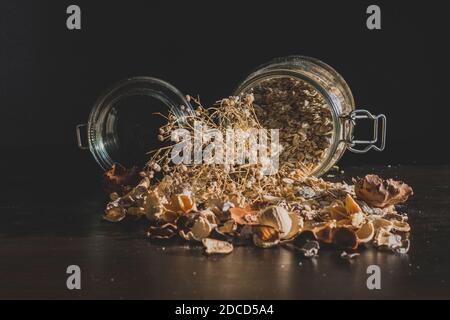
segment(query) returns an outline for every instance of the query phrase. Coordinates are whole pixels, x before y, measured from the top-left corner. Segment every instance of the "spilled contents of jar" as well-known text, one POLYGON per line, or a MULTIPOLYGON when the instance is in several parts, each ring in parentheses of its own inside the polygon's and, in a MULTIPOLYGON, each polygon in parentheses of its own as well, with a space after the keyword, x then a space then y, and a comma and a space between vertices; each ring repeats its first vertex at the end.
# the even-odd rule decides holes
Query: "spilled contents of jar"
POLYGON ((309 84, 301 80, 288 77, 281 77, 262 81, 252 88, 249 93, 253 93, 255 99, 254 104, 256 114, 264 128, 280 128, 280 142, 283 147, 283 151, 280 155, 280 161, 292 163, 300 162, 306 169, 312 172, 325 158, 329 149, 333 132, 332 114, 329 106, 322 95, 309 84))
POLYGON ((353 179, 353 185, 342 182, 329 182, 310 174, 327 151, 333 126, 329 109, 320 96, 305 84, 288 78, 282 78, 263 83, 253 89, 251 94, 223 99, 210 108, 204 108, 198 99, 188 97, 190 102, 195 105, 195 113, 189 116, 183 125, 172 112, 165 116, 167 123, 160 128, 159 141, 169 142, 173 131, 180 128, 195 131, 194 121, 224 133, 231 128, 244 130, 251 128, 281 128, 280 139, 282 147, 277 174, 263 175, 263 164, 220 164, 210 163, 174 164, 171 160, 172 143, 150 153, 150 160, 140 173, 135 169, 124 169, 118 164, 105 174, 105 189, 112 193, 103 217, 108 221, 118 222, 130 217, 141 218, 149 224, 147 235, 150 240, 162 242, 175 236, 203 245, 207 254, 229 254, 237 245, 252 245, 262 248, 283 247, 294 250, 305 257, 316 257, 319 253, 321 246, 329 246, 341 250, 343 258, 354 258, 359 248, 369 246, 398 253, 406 253, 409 249, 409 227, 407 214, 397 212, 396 205, 405 202, 413 193, 412 189, 403 182, 383 179, 375 175, 353 179), (135 184, 129 184, 133 174, 141 180, 135 184))

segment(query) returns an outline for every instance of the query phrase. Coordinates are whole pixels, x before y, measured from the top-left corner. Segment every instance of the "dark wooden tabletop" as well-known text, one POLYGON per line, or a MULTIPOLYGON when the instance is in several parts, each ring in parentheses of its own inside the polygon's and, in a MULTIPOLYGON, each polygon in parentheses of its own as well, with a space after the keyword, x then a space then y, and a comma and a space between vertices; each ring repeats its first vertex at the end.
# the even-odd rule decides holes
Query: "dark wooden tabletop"
MULTIPOLYGON (((66 203, 54 200, 50 191, 38 201, 11 200, 32 197, 33 191, 17 183, 15 192, 23 192, 15 198, 1 198, 0 249, 0 298, 103 299, 288 299, 338 298, 347 299, 372 298, 450 298, 450 166, 394 166, 390 167, 371 167, 345 168, 344 178, 373 172, 383 176, 403 179, 414 188, 415 194, 404 209, 410 214, 412 248, 406 256, 369 249, 364 250, 358 258, 348 261, 340 258, 337 250, 322 250, 317 258, 305 261, 296 253, 282 248, 262 249, 251 247, 237 247, 231 255, 205 257, 201 247, 174 242, 161 245, 152 243, 145 239, 145 224, 136 222, 110 224, 100 219, 106 199, 99 193, 84 194, 66 203), (81 269, 81 291, 66 289, 66 267, 77 264, 81 269), (366 286, 368 265, 378 265, 381 269, 381 290, 369 290, 366 286)), ((54 186, 64 193, 64 184, 54 186)))

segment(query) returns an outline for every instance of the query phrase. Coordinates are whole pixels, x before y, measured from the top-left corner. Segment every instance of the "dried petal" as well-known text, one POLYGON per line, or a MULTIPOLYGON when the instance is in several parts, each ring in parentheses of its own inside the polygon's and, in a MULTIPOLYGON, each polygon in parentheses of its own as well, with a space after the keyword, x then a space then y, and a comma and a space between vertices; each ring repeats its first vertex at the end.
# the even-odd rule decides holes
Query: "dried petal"
POLYGON ((353 214, 362 212, 362 210, 361 208, 353 198, 351 195, 347 194, 345 201, 345 207, 347 214, 351 215, 353 214))
POLYGON ((207 209, 205 210, 200 211, 200 215, 207 219, 210 224, 214 225, 218 225, 220 222, 218 218, 212 210, 207 209))
POLYGON ((344 227, 341 227, 336 229, 333 236, 333 242, 338 248, 345 249, 349 249, 353 250, 357 249, 358 245, 358 239, 356 233, 352 229, 344 227))
POLYGON ((315 234, 318 240, 319 240, 324 243, 331 244, 333 241, 333 233, 336 226, 337 225, 333 222, 329 222, 331 223, 328 223, 316 232, 315 234))
POLYGON ((368 175, 363 179, 354 179, 355 187, 355 192, 357 196, 371 206, 382 208, 404 202, 414 193, 411 187, 401 181, 396 181, 391 179, 385 180, 376 175, 368 175))
POLYGON ((228 254, 232 252, 233 250, 233 246, 231 243, 224 241, 209 238, 205 238, 201 240, 205 248, 205 254, 209 255, 214 254, 228 254))
POLYGON ((136 185, 139 181, 139 170, 135 167, 128 169, 117 163, 114 163, 111 168, 111 169, 105 172, 103 180, 103 188, 106 193, 110 194, 116 191, 119 195, 123 195, 126 187, 136 185))
POLYGON ((230 218, 230 214, 229 210, 235 206, 233 202, 228 201, 224 202, 222 200, 218 199, 209 199, 206 203, 206 208, 212 211, 217 216, 220 221, 226 221, 230 218))
POLYGON ((298 248, 302 248, 307 242, 312 241, 317 241, 317 237, 316 237, 315 233, 310 230, 304 230, 306 231, 302 231, 291 243, 298 248))
POLYGON ((384 246, 385 246, 392 250, 393 249, 400 247, 402 247, 402 242, 401 237, 400 235, 396 235, 384 229, 380 229, 377 233, 375 237, 375 245, 379 247, 384 246))
POLYGON ((394 220, 393 219, 392 224, 393 229, 399 232, 408 232, 411 230, 410 226, 407 222, 394 220))
POLYGON ((131 207, 127 209, 126 212, 128 215, 138 217, 144 216, 145 214, 144 208, 140 207, 131 207))
POLYGON ((237 227, 236 222, 233 220, 228 220, 222 225, 217 227, 217 231, 222 234, 230 234, 236 231, 237 227))
POLYGON ((258 220, 261 225, 271 226, 280 233, 280 237, 283 239, 289 234, 293 227, 293 221, 287 210, 282 207, 278 206, 271 206, 262 211, 258 216, 258 220))
POLYGON ((213 226, 209 223, 207 219, 203 217, 199 217, 195 222, 190 232, 189 231, 186 238, 185 236, 185 240, 187 238, 190 240, 195 240, 199 241, 209 236, 209 235, 213 229, 213 226))
POLYGON ((288 240, 293 239, 299 232, 303 227, 303 218, 300 216, 294 213, 289 213, 289 215, 292 221, 290 230, 285 236, 283 239, 288 240))
POLYGON ((160 226, 153 226, 149 227, 147 234, 147 236, 151 239, 169 239, 176 235, 177 233, 177 229, 176 225, 170 223, 166 223, 160 226))
POLYGON ((401 241, 401 246, 397 247, 393 249, 394 252, 400 254, 405 254, 409 251, 410 247, 410 240, 408 239, 401 241))
POLYGON ((164 211, 164 204, 168 202, 167 201, 162 195, 161 197, 157 189, 153 189, 155 190, 149 190, 145 199, 144 204, 144 210, 148 219, 153 220, 160 219, 164 211))
POLYGON ((266 248, 272 247, 278 245, 280 238, 279 232, 274 228, 270 226, 255 226, 253 232, 254 230, 253 237, 253 241, 254 243, 257 247, 266 248))
POLYGON ((375 233, 375 229, 373 225, 373 222, 366 222, 358 231, 357 229, 356 233, 358 240, 359 243, 367 243, 373 239, 375 233))
POLYGON ((104 215, 103 218, 105 220, 111 222, 119 222, 123 220, 126 216, 126 211, 124 208, 120 207, 113 207, 111 208, 106 210, 104 215))
POLYGON ((373 223, 375 230, 383 229, 387 231, 390 231, 393 227, 393 222, 383 218, 380 218, 376 217, 378 218, 373 219, 373 223))
POLYGON ((164 209, 169 212, 171 212, 179 214, 186 214, 194 210, 195 208, 195 203, 191 197, 190 195, 184 194, 178 194, 172 196, 169 203, 164 205, 164 209))
POLYGON ((344 220, 337 221, 336 226, 339 227, 352 227, 352 221, 348 219, 344 219, 344 220))
POLYGON ((339 221, 339 220, 348 219, 348 215, 345 207, 341 205, 337 204, 328 209, 330 210, 330 213, 331 219, 339 221))
POLYGON ((182 216, 177 220, 177 224, 179 231, 180 236, 186 240, 191 241, 200 241, 204 238, 209 236, 214 227, 211 223, 209 223, 208 219, 203 216, 199 214, 192 215, 188 215, 182 216))
POLYGON ((351 225, 356 228, 362 227, 361 226, 364 222, 365 221, 365 217, 363 213, 361 212, 356 212, 358 213, 351 214, 350 217, 351 225))
POLYGON ((242 224, 247 224, 252 223, 246 217, 247 215, 251 215, 255 212, 251 209, 251 207, 242 208, 238 207, 234 207, 229 209, 230 215, 231 213, 231 218, 237 222, 235 223, 242 224))

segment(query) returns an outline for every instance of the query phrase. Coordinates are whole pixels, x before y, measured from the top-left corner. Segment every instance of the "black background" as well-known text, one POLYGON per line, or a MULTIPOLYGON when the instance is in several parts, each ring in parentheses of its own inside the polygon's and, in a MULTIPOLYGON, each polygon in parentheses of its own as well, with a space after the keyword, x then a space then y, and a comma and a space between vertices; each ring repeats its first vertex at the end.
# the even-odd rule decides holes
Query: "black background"
POLYGON ((415 4, 407 1, 157 1, 27 1, 1 1, 0 8, 0 135, 1 162, 7 177, 18 184, 21 176, 35 176, 37 182, 57 185, 62 177, 70 177, 70 184, 63 183, 66 187, 82 185, 86 179, 102 173, 88 153, 76 149, 75 126, 86 121, 93 103, 103 90, 122 78, 138 75, 154 76, 168 81, 185 93, 201 95, 203 101, 209 103, 230 94, 237 83, 256 67, 275 57, 293 54, 313 56, 330 64, 342 74, 352 89, 357 106, 388 116, 388 144, 385 152, 360 155, 346 153, 340 164, 449 164, 447 149, 448 125, 447 71, 448 57, 444 48, 448 38, 448 28, 445 22, 446 12, 439 1, 428 1, 415 4), (66 27, 66 7, 71 4, 80 5, 82 12, 82 31, 69 31, 66 27), (369 4, 379 4, 382 12, 382 30, 371 31, 366 28, 366 9, 369 4))
POLYGON ((450 244, 449 191, 450 179, 448 143, 449 118, 448 87, 448 12, 441 1, 289 1, 63 1, 0 0, 0 234, 0 298, 93 298, 220 299, 403 298, 449 298, 450 261, 448 250, 450 244), (240 247, 227 257, 204 257, 200 247, 181 244, 163 246, 145 240, 146 223, 108 224, 100 218, 107 200, 100 187, 101 171, 88 151, 80 151, 76 146, 75 125, 86 122, 94 102, 100 93, 117 81, 130 76, 145 75, 166 79, 185 93, 200 94, 204 102, 210 103, 231 93, 237 83, 256 67, 276 57, 298 54, 316 57, 335 67, 350 85, 358 106, 388 116, 388 143, 385 152, 358 155, 347 152, 340 163, 346 172, 335 177, 340 180, 372 172, 405 181, 414 188, 415 195, 405 209, 410 217, 412 249, 408 255, 397 255, 365 249, 354 263, 342 260, 336 250, 321 250, 319 264, 315 260, 299 262, 299 256, 287 250, 255 250, 249 247, 240 247), (383 270, 383 290, 375 292, 366 290, 366 265, 379 264, 383 270), (83 291, 66 291, 66 269, 69 264, 79 264, 83 270, 83 291), (77 3, 82 9, 82 31, 69 31, 66 27, 66 7, 77 3), (382 9, 382 30, 371 31, 366 28, 366 7, 377 3, 382 9))

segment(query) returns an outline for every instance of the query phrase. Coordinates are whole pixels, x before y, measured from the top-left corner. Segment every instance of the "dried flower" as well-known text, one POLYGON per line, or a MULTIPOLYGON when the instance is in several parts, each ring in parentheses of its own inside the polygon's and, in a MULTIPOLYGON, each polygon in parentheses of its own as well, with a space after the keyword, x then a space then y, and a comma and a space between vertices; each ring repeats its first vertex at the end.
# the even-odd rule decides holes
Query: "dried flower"
MULTIPOLYGON (((189 98, 197 111, 181 122, 171 110, 167 116, 167 124, 161 127, 158 139, 169 142, 172 130, 182 128, 194 131, 193 125, 196 120, 208 127, 224 132, 229 129, 270 128, 282 124, 281 141, 283 145, 280 166, 277 174, 265 176, 262 164, 178 164, 171 164, 171 145, 150 152, 150 159, 142 173, 116 165, 105 175, 106 181, 114 186, 104 216, 106 220, 115 222, 123 220, 127 215, 138 217, 145 215, 151 222, 148 232, 149 239, 168 239, 177 236, 189 241, 202 241, 206 254, 228 253, 233 250, 233 244, 239 245, 251 243, 260 248, 271 248, 280 244, 296 250, 306 257, 316 257, 320 248, 319 241, 346 250, 356 250, 359 244, 373 243, 376 247, 385 248, 397 253, 406 253, 409 249, 408 233, 411 228, 404 215, 398 214, 393 204, 406 200, 413 190, 403 183, 371 176, 355 181, 356 186, 335 182, 329 182, 311 175, 326 155, 333 127, 328 106, 320 95, 306 84, 288 79, 279 79, 260 83, 251 94, 223 99, 210 108, 204 108, 196 98, 189 98)), ((343 258, 350 258, 354 254, 346 254, 343 258)))

